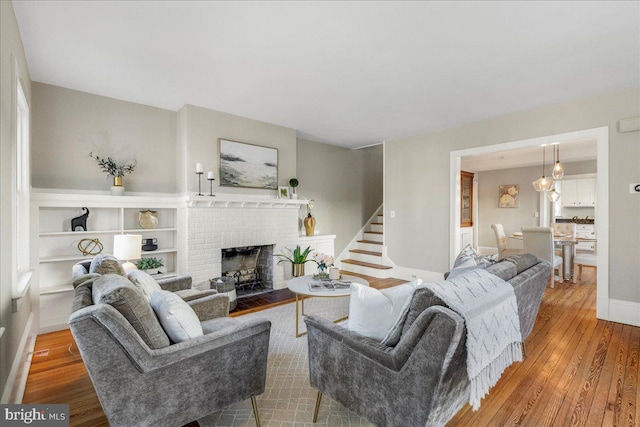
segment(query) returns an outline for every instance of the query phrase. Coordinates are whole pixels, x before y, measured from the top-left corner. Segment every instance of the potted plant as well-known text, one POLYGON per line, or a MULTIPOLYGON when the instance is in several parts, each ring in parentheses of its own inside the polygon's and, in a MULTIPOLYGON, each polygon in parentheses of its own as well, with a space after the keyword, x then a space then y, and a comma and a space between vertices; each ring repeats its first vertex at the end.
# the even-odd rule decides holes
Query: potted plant
MULTIPOLYGON (((161 267, 165 265, 162 260, 155 257, 149 257, 147 258, 142 258, 136 263, 136 267, 140 270, 146 271, 144 270, 156 269, 161 267)), ((162 274, 158 269, 157 274, 162 274)))
POLYGON ((291 250, 287 248, 285 248, 291 255, 278 254, 274 255, 281 258, 278 262, 279 263, 287 261, 292 264, 292 276, 295 277, 304 276, 304 263, 315 261, 311 259, 307 259, 311 251, 311 247, 307 247, 305 250, 301 250, 300 246, 298 244, 295 249, 291 250))
POLYGON ((296 187, 299 185, 299 181, 295 178, 291 178, 289 181, 289 185, 291 186, 292 190, 292 197, 293 199, 297 199, 296 187))
POLYGON ((112 157, 101 157, 90 152, 88 157, 95 159, 102 171, 107 173, 108 176, 113 177, 113 184, 111 188, 112 195, 124 195, 124 187, 122 181, 122 177, 126 174, 132 173, 137 165, 137 161, 134 159, 133 163, 125 164, 118 164, 112 157))

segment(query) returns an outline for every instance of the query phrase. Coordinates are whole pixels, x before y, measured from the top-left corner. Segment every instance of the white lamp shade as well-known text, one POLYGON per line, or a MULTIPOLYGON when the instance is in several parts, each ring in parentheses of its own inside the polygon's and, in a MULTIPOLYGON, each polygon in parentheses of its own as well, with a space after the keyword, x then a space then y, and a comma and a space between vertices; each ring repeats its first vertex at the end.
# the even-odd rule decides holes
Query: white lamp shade
POLYGON ((133 260, 141 258, 142 235, 132 235, 127 234, 123 235, 114 235, 114 247, 113 254, 117 259, 127 261, 133 260))

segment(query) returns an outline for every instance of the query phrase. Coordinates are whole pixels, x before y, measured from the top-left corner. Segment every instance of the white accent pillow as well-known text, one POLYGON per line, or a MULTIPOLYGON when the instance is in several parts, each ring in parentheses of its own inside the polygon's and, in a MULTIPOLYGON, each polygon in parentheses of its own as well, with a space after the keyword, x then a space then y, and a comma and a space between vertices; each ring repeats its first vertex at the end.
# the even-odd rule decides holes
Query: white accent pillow
POLYGON ((134 285, 138 289, 150 300, 152 294, 156 291, 162 290, 159 284, 155 280, 155 279, 145 272, 140 270, 135 269, 127 272, 127 277, 134 285))
POLYGON ((196 314, 188 304, 174 293, 167 291, 161 290, 153 292, 151 296, 150 303, 164 330, 173 343, 179 343, 203 335, 203 330, 199 320, 196 314))
POLYGON ((379 341, 383 341, 402 315, 411 298, 415 287, 422 283, 421 278, 413 282, 410 282, 390 288, 380 290, 356 283, 352 283, 350 299, 348 329, 359 334, 379 341))

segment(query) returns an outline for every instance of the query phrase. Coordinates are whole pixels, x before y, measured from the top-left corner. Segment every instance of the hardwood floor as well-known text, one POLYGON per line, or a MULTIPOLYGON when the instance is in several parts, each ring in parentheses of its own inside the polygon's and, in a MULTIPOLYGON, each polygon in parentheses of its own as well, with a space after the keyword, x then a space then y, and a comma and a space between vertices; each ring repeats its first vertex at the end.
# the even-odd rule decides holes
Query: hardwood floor
MULTIPOLYGON (((480 409, 476 413, 467 405, 449 422, 448 426, 640 426, 639 360, 640 346, 640 328, 595 319, 595 268, 584 268, 581 283, 575 285, 567 282, 546 290, 534 329, 526 343, 527 355, 524 361, 511 366, 483 401, 480 409)), ((34 355, 23 400, 24 403, 70 403, 70 425, 75 426, 108 426, 94 390, 70 333, 66 330, 38 336, 36 343, 36 352, 48 349, 48 355, 34 355)), ((261 306, 248 307, 233 316, 292 301, 294 296, 281 292, 261 306)), ((374 287, 383 288, 403 282, 395 279, 383 280, 368 278, 374 287)))

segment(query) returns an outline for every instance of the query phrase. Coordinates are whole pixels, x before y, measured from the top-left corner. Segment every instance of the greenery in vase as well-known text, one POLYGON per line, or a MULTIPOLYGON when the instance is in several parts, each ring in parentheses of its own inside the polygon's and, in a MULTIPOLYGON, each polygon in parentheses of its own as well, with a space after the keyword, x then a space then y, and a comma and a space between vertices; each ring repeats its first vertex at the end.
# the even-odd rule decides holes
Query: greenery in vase
POLYGON ((129 164, 118 164, 113 158, 109 157, 106 158, 95 155, 90 151, 89 157, 95 159, 98 164, 101 168, 103 172, 107 172, 108 176, 117 177, 121 177, 125 175, 133 172, 137 164, 136 160, 129 164))
POLYGON ((159 268, 165 265, 164 264, 162 260, 155 257, 152 257, 148 258, 143 258, 139 260, 136 264, 137 268, 140 270, 146 270, 158 268, 159 268))
POLYGON ((274 255, 281 258, 277 263, 288 261, 294 264, 303 264, 314 260, 307 259, 311 251, 311 247, 307 247, 303 252, 299 245, 293 250, 289 250, 291 249, 285 248, 285 249, 290 252, 290 256, 282 254, 278 254, 274 255))
POLYGON ((289 180, 289 184, 292 188, 294 193, 296 192, 296 188, 299 184, 299 182, 296 178, 292 178, 289 180))

